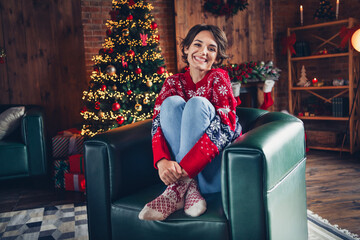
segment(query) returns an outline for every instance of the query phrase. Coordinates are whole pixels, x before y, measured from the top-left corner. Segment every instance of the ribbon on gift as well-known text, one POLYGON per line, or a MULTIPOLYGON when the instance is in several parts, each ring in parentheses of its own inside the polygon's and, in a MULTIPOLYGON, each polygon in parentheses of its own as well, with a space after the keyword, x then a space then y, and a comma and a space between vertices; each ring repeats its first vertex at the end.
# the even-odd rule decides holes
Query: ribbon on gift
POLYGON ((67 160, 55 160, 54 165, 54 177, 55 185, 61 188, 64 188, 64 174, 68 172, 69 168, 69 162, 68 164, 67 160))
POLYGON ((74 189, 75 191, 79 191, 80 190, 79 187, 79 175, 75 174, 73 176, 73 183, 74 189))
POLYGON ((63 130, 65 131, 58 132, 58 135, 62 135, 68 137, 70 137, 69 142, 69 155, 76 154, 77 152, 77 147, 76 142, 77 138, 81 137, 81 131, 75 128, 70 128, 72 129, 63 130))
POLYGON ((282 54, 285 55, 286 55, 287 50, 289 49, 291 54, 291 55, 296 54, 296 52, 294 48, 294 45, 296 41, 296 37, 295 33, 292 33, 290 36, 283 39, 281 45, 282 43, 283 48, 282 49, 282 54))
POLYGON ((342 37, 341 43, 339 45, 340 48, 344 48, 346 45, 349 39, 351 39, 351 38, 355 31, 359 29, 360 28, 360 24, 357 25, 351 28, 347 28, 346 26, 342 26, 342 28, 340 29, 340 33, 339 35, 341 39, 342 37))

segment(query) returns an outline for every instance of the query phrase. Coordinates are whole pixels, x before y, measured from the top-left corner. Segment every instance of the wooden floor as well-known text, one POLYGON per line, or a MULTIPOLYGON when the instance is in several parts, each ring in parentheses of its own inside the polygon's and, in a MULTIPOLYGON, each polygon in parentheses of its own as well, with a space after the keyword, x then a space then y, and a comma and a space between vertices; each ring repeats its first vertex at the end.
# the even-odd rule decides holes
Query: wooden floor
MULTIPOLYGON (((360 159, 359 155, 353 156, 344 153, 341 159, 339 153, 335 152, 320 151, 310 150, 307 156, 307 168, 306 172, 307 192, 307 201, 308 209, 326 219, 332 224, 337 224, 341 228, 346 229, 353 233, 360 235, 360 159)), ((71 203, 85 202, 86 200, 84 193, 59 191, 54 189, 51 182, 45 179, 41 179, 24 180, 0 182, 0 212, 14 211, 25 209, 71 203)))
POLYGON ((333 225, 337 224, 341 228, 346 229, 360 236, 360 155, 342 154, 341 158, 339 152, 331 152, 310 150, 307 157, 306 177, 307 189, 307 205, 310 210, 326 219, 333 225))

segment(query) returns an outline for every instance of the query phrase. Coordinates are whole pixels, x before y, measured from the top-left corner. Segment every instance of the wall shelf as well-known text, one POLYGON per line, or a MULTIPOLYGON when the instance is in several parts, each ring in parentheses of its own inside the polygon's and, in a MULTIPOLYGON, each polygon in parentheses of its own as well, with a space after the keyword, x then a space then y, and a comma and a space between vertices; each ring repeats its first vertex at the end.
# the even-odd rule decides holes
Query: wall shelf
POLYGON ((355 94, 357 84, 360 77, 360 55, 352 48, 348 42, 346 48, 342 49, 336 48, 342 40, 339 31, 343 25, 349 29, 359 23, 357 19, 351 18, 342 20, 290 28, 286 29, 288 38, 294 33, 299 36, 298 41, 302 39, 314 48, 311 56, 292 56, 288 49, 288 96, 289 112, 304 121, 305 130, 314 129, 322 130, 331 124, 339 127, 332 128, 327 131, 339 133, 340 143, 329 146, 323 142, 313 146, 307 146, 311 149, 342 151, 353 153, 360 150, 360 96, 355 94), (302 65, 311 66, 310 71, 312 71, 313 77, 325 76, 324 85, 320 87, 316 86, 302 87, 297 85, 299 76, 300 69, 302 65), (332 81, 335 77, 331 74, 341 74, 342 78, 348 80, 348 85, 338 86, 332 86, 332 81), (340 111, 334 107, 340 97, 345 104, 341 103, 341 109, 348 109, 348 112, 340 111), (317 54, 317 51, 323 48, 330 49, 327 54, 317 54), (354 102, 354 110, 349 118, 349 115, 354 102), (310 110, 304 113, 304 109, 310 110), (317 108, 321 110, 312 110, 317 108))

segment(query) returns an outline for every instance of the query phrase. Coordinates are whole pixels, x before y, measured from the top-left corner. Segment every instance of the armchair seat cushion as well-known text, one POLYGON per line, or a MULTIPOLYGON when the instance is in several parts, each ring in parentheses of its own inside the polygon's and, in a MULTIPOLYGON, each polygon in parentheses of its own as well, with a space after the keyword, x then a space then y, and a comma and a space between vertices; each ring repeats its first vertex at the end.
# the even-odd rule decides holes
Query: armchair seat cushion
POLYGON ((13 175, 26 176, 28 175, 28 165, 27 150, 25 144, 17 142, 0 141, 0 177, 11 176, 13 175))
POLYGON ((182 209, 169 216, 165 221, 143 221, 138 219, 138 214, 147 202, 152 200, 162 193, 165 189, 164 185, 158 184, 145 189, 117 200, 112 203, 111 208, 111 216, 112 232, 113 239, 121 239, 127 236, 127 239, 182 239, 180 240, 188 239, 190 235, 192 239, 229 239, 229 235, 228 222, 223 210, 221 197, 221 193, 217 193, 204 195, 207 203, 207 211, 199 217, 193 218, 186 215, 182 209))

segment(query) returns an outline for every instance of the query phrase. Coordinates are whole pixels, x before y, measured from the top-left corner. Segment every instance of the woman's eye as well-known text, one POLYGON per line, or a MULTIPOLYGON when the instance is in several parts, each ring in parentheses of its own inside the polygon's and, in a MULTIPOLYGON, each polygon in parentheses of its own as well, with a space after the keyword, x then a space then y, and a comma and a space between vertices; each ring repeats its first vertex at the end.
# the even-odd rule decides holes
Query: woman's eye
POLYGON ((216 49, 214 48, 209 48, 209 51, 216 52, 216 49))
POLYGON ((198 43, 193 44, 198 47, 202 46, 198 43))

